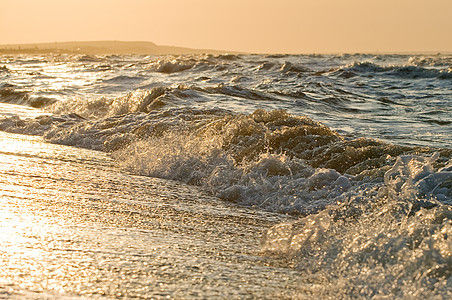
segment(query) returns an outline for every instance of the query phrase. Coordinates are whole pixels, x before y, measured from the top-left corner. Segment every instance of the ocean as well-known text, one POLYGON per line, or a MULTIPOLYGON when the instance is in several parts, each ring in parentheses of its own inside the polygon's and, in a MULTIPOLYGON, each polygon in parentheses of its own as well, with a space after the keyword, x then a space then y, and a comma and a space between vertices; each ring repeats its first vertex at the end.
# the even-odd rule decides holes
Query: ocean
POLYGON ((339 55, 183 55, 176 56, 108 55, 99 56, 51 54, 47 55, 0 55, 0 140, 2 219, 0 226, 0 261, 6 266, 0 273, 0 297, 67 298, 273 298, 328 299, 373 298, 378 299, 448 299, 452 297, 452 55, 343 54, 339 55))

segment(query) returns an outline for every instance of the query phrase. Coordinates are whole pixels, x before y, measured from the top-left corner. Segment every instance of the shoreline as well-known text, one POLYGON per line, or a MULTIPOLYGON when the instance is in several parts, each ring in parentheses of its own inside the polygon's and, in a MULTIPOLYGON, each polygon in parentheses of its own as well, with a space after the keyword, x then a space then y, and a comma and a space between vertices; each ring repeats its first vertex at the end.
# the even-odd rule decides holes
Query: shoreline
POLYGON ((289 298, 296 289, 298 272, 280 259, 259 255, 259 242, 264 230, 284 219, 281 215, 261 212, 239 207, 203 194, 196 188, 170 181, 126 174, 118 171, 104 155, 95 151, 43 143, 40 138, 0 132, 0 137, 8 149, 0 154, 2 181, 2 201, 0 227, 6 229, 0 234, 3 269, 0 273, 0 293, 9 297, 33 296, 44 297, 79 297, 116 296, 152 298, 157 297, 252 297, 261 298, 271 296, 289 298))
POLYGON ((99 55, 125 55, 129 54, 148 55, 163 55, 172 54, 176 55, 191 54, 239 54, 243 52, 217 50, 211 49, 195 49, 183 47, 157 45, 151 42, 135 42, 113 41, 94 41, 90 42, 67 42, 20 44, 12 44, 0 45, 0 54, 50 54, 54 53, 59 54, 76 54, 99 55))

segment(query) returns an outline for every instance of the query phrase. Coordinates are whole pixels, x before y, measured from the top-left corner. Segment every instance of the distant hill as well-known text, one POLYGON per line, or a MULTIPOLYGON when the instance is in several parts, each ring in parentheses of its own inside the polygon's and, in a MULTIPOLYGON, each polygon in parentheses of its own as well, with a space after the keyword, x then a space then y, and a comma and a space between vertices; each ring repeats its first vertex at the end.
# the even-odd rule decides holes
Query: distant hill
POLYGON ((153 55, 176 54, 201 54, 205 53, 212 54, 223 54, 227 53, 236 54, 239 52, 230 52, 218 50, 206 49, 195 49, 171 46, 161 46, 151 42, 135 42, 113 41, 90 41, 88 42, 72 42, 50 43, 22 44, 18 44, 0 45, 0 54, 34 54, 57 53, 82 54, 98 55, 101 54, 148 54, 153 55))

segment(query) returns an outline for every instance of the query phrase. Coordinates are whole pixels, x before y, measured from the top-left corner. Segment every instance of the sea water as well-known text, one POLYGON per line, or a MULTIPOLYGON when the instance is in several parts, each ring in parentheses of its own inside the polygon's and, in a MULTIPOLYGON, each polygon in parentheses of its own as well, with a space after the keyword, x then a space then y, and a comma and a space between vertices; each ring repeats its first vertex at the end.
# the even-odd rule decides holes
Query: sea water
POLYGON ((452 209, 452 55, 382 55, 356 54, 352 55, 297 55, 81 56, 72 55, 2 56, 0 62, 0 101, 5 103, 1 113, 0 131, 41 136, 46 142, 105 152, 120 172, 174 181, 193 186, 221 201, 256 211, 278 214, 282 219, 278 224, 262 228, 260 255, 270 260, 276 257, 290 258, 290 269, 297 273, 297 285, 289 287, 291 298, 332 297, 448 298, 452 296, 452 209), (26 119, 28 107, 39 108, 26 119))

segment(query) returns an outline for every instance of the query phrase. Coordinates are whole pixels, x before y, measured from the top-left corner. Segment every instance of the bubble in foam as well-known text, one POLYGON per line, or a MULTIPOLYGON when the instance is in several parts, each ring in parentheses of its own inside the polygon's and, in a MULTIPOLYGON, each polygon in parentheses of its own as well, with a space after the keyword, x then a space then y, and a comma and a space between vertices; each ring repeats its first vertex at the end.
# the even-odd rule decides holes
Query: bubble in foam
MULTIPOLYGON (((436 169, 432 165, 438 157, 438 153, 428 157, 424 157, 412 155, 399 157, 394 165, 386 172, 385 181, 375 185, 361 184, 349 193, 346 200, 340 204, 331 206, 318 214, 302 217, 298 220, 277 225, 268 230, 262 242, 262 251, 285 256, 290 255, 300 272, 306 275, 300 284, 300 298, 307 294, 318 298, 341 297, 362 298, 377 297, 418 298, 449 298, 452 294, 450 280, 452 276, 451 259, 452 210, 447 201, 443 202, 436 197, 437 185, 426 183, 431 177, 440 179, 443 183, 452 180, 452 175, 448 166, 436 169)), ((451 188, 443 187, 442 195, 450 200, 451 188)))

